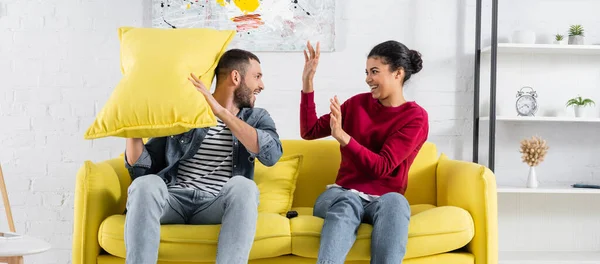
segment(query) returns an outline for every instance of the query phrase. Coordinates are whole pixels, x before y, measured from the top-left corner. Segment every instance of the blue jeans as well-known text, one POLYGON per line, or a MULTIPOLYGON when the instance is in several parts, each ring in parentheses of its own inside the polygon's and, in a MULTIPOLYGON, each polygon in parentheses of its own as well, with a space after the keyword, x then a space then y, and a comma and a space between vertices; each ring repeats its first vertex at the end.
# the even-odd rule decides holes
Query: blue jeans
POLYGON ((205 224, 210 225, 221 224, 218 240, 216 263, 230 264, 247 263, 255 235, 258 210, 259 193, 256 185, 253 181, 241 176, 232 177, 216 197, 212 194, 198 190, 173 188, 169 189, 162 179, 156 175, 148 175, 135 178, 128 190, 127 210, 124 235, 126 250, 126 264, 148 264, 157 263, 160 238, 160 230, 161 224, 205 224))
POLYGON ((338 187, 328 189, 318 197, 314 207, 314 215, 324 219, 317 264, 344 264, 347 255, 355 241, 358 228, 361 223, 373 225, 373 230, 371 236, 371 263, 382 264, 401 264, 405 254, 408 237, 408 229, 410 217, 410 207, 404 196, 398 193, 388 193, 372 201, 367 201, 359 197, 356 193, 338 187))

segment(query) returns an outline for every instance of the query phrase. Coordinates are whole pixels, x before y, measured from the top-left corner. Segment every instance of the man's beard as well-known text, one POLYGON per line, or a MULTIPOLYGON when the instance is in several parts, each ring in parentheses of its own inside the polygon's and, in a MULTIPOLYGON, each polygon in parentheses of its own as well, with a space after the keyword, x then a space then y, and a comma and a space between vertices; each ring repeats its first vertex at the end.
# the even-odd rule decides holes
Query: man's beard
POLYGON ((253 101, 252 103, 253 95, 253 91, 242 81, 236 89, 235 88, 234 95, 234 102, 239 109, 246 108, 252 108, 253 106, 253 101))

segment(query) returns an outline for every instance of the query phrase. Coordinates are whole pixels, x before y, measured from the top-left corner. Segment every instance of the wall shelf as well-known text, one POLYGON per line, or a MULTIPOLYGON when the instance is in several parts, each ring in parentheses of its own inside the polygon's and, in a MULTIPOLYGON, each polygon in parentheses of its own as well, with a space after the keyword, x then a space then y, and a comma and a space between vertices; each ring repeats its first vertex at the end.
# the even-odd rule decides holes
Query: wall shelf
MULTIPOLYGON (((519 122, 569 122, 592 123, 600 123, 600 118, 596 118, 574 117, 546 117, 542 116, 538 117, 534 116, 535 117, 511 116, 496 116, 496 121, 519 122)), ((480 117, 480 121, 489 121, 490 118, 487 116, 483 116, 485 117, 480 117)))
MULTIPOLYGON (((548 44, 526 44, 504 43, 498 43, 498 54, 507 54, 511 53, 522 54, 560 54, 583 55, 600 55, 600 45, 570 45, 548 44)), ((491 45, 482 49, 481 52, 483 54, 491 54, 491 45)))
POLYGON ((575 252, 511 252, 501 251, 499 253, 500 259, 499 264, 575 264, 600 264, 600 252, 591 252, 587 251, 575 252))
POLYGON ((541 184, 536 188, 528 188, 524 186, 503 186, 501 185, 497 186, 497 193, 520 193, 543 194, 600 194, 600 189, 586 188, 574 188, 567 184, 563 185, 545 185, 541 184))

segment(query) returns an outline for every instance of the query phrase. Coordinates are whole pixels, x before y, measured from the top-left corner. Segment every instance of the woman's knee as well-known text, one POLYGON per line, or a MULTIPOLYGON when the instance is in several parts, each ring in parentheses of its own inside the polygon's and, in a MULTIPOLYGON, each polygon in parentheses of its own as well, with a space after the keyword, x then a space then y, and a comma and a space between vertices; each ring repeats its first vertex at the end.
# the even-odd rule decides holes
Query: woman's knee
POLYGON ((356 193, 338 188, 332 188, 327 190, 322 194, 320 195, 315 204, 313 215, 318 217, 325 218, 326 214, 331 209, 335 207, 343 208, 347 211, 357 215, 361 215, 363 207, 362 204, 361 199, 356 193))
POLYGON ((410 206, 406 198, 402 194, 398 193, 388 193, 381 196, 378 200, 379 206, 379 210, 382 211, 394 212, 410 216, 410 206))

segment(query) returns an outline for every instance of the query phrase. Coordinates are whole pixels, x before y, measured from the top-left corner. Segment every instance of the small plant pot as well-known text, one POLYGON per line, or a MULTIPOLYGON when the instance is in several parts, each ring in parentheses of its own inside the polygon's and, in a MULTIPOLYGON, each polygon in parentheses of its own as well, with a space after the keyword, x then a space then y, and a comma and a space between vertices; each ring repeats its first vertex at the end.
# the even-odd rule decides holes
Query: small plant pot
POLYGON ((571 45, 584 45, 584 37, 580 35, 575 35, 577 36, 569 36, 568 40, 568 44, 571 45))
POLYGON ((553 43, 553 44, 562 45, 568 45, 568 39, 564 39, 559 41, 557 40, 556 39, 553 43))
POLYGON ((582 117, 583 107, 578 105, 575 105, 573 106, 575 117, 582 117))

